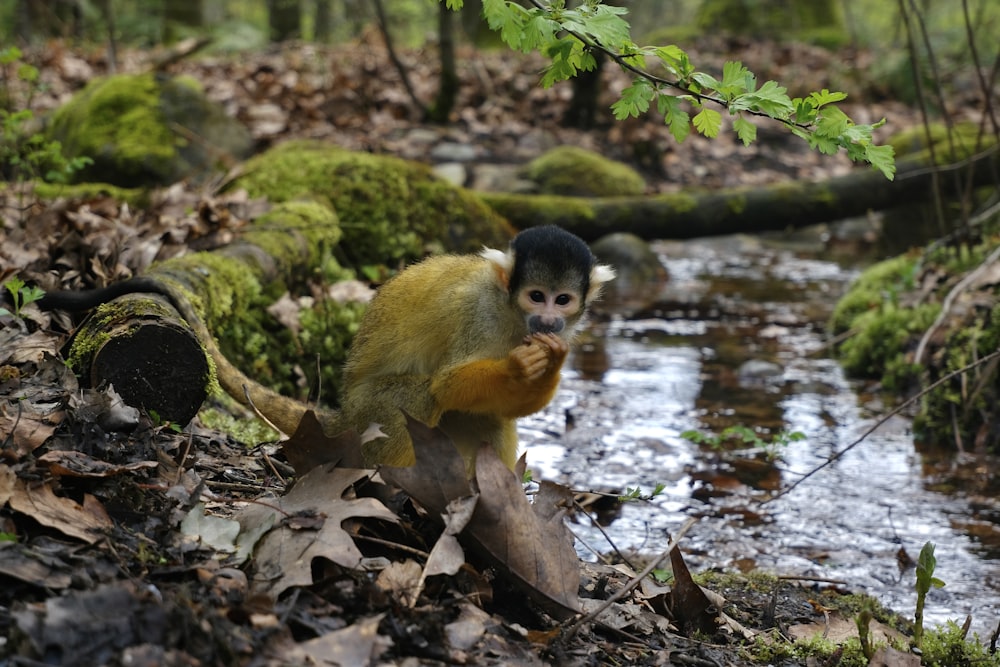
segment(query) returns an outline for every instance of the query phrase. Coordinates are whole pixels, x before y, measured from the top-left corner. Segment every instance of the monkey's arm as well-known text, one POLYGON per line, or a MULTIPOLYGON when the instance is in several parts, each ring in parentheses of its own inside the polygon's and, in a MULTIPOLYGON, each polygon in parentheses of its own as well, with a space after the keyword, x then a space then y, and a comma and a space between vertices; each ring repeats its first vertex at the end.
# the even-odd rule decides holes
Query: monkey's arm
POLYGON ((505 359, 481 359, 445 369, 435 375, 431 384, 431 393, 436 405, 435 422, 444 412, 455 411, 497 415, 504 418, 516 418, 537 412, 549 403, 558 385, 560 370, 568 352, 568 345, 560 338, 552 334, 535 334, 527 344, 515 347, 505 359))

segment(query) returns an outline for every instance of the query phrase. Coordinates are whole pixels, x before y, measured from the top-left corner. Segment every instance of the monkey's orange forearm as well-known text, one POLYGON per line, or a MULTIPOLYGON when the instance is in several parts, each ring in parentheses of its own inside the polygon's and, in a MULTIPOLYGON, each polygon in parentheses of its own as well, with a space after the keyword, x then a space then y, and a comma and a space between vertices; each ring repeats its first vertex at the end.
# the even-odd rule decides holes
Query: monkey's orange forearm
POLYGON ((559 377, 559 366, 555 365, 534 380, 519 376, 508 359, 496 360, 488 359, 475 361, 444 371, 433 379, 431 393, 440 413, 452 411, 492 414, 507 418, 521 417, 539 411, 550 401, 558 385, 559 377))

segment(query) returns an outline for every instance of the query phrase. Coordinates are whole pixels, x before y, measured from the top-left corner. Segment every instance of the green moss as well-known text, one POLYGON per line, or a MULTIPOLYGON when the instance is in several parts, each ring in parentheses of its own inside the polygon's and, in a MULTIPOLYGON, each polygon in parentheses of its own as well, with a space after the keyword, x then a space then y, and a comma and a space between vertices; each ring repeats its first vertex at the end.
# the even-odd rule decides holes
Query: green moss
POLYGON ((826 42, 832 39, 831 34, 836 31, 844 33, 840 5, 832 0, 816 0, 806 3, 787 3, 775 2, 765 3, 749 0, 704 0, 698 4, 697 21, 699 27, 708 32, 726 31, 738 34, 748 34, 756 36, 781 37, 808 35, 818 30, 826 32, 826 42))
POLYGON ((962 628, 952 620, 943 625, 926 631, 921 646, 922 653, 921 664, 925 667, 1000 667, 1000 654, 990 654, 982 641, 975 635, 969 640, 965 640, 962 628))
POLYGON ((109 169, 119 176, 114 182, 128 186, 150 182, 168 182, 178 176, 173 171, 179 140, 171 132, 159 107, 159 87, 152 73, 140 75, 121 75, 95 79, 69 102, 53 114, 50 135, 61 142, 67 157, 90 156, 95 164, 77 174, 79 180, 89 180, 109 169))
POLYGON ((880 379, 888 390, 899 390, 910 386, 919 368, 908 362, 906 356, 910 343, 918 338, 933 322, 940 311, 940 305, 936 303, 925 304, 912 308, 900 307, 889 300, 874 309, 866 311, 853 320, 852 327, 856 332, 841 345, 839 352, 842 363, 847 371, 855 376, 880 379))
MULTIPOLYGON (((960 439, 964 443, 976 442, 995 452, 1000 446, 1000 427, 997 423, 997 407, 1000 403, 1000 378, 994 365, 983 365, 970 370, 933 390, 924 399, 914 424, 915 430, 923 441, 951 444, 960 439)), ((942 350, 936 354, 932 378, 940 377, 968 366, 1000 347, 1000 309, 994 308, 987 313, 982 313, 971 323, 967 321, 953 324, 942 345, 942 350)))
POLYGON ((528 164, 523 171, 524 176, 537 184, 542 194, 590 197, 621 196, 641 195, 645 190, 645 182, 638 172, 626 165, 606 158, 597 153, 575 146, 561 146, 548 151, 528 164))
POLYGON ((178 80, 148 73, 135 75, 116 75, 94 79, 68 102, 54 112, 48 132, 50 138, 61 142, 66 157, 88 156, 94 163, 74 174, 78 182, 98 179, 126 187, 170 184, 184 177, 199 176, 220 166, 216 164, 220 155, 240 158, 248 156, 253 142, 248 130, 225 114, 224 109, 206 99, 198 84, 189 78, 178 80))
POLYGON ((253 196, 265 196, 274 201, 289 201, 304 195, 329 200, 336 211, 343 231, 342 253, 351 267, 383 264, 394 266, 440 251, 469 252, 478 250, 482 245, 505 246, 512 232, 508 224, 473 194, 439 179, 424 165, 392 157, 350 152, 319 142, 297 141, 280 145, 248 161, 243 175, 231 186, 245 188, 253 196))
POLYGON ((745 656, 755 664, 805 664, 805 661, 811 658, 819 663, 832 658, 835 653, 840 653, 835 664, 839 667, 867 667, 869 661, 865 657, 861 648, 860 641, 856 638, 850 638, 838 644, 821 637, 817 637, 793 642, 777 639, 771 635, 758 635, 750 648, 742 650, 745 656))
POLYGON ((902 255, 876 264, 865 270, 854 282, 847 293, 835 306, 828 328, 836 335, 854 328, 856 319, 865 312, 877 308, 888 301, 895 301, 899 293, 912 287, 918 258, 914 255, 902 255))
POLYGON ((281 203, 272 210, 256 220, 253 225, 244 235, 245 240, 264 248, 270 257, 278 259, 280 265, 319 267, 322 259, 327 256, 340 241, 343 234, 337 217, 330 205, 314 200, 300 199, 281 203))
POLYGON ((93 199, 103 197, 109 197, 117 201, 127 203, 137 208, 145 208, 150 204, 149 191, 142 188, 124 188, 105 183, 86 182, 75 184, 64 185, 42 182, 35 182, 34 192, 41 200, 53 200, 58 198, 75 199, 93 199))
POLYGON ((933 122, 926 127, 919 125, 902 130, 889 138, 888 142, 894 149, 897 159, 904 156, 916 154, 927 149, 929 145, 933 145, 938 163, 945 164, 970 157, 976 149, 977 142, 981 142, 978 126, 973 123, 959 123, 950 128, 942 122, 933 122))
POLYGON ((212 407, 201 409, 198 415, 199 419, 207 428, 224 432, 241 442, 251 446, 264 442, 273 442, 279 438, 279 434, 257 419, 242 419, 235 417, 229 412, 212 407))
POLYGON ((520 227, 536 226, 548 224, 562 225, 564 220, 573 221, 593 221, 596 215, 590 202, 582 198, 544 195, 532 195, 501 193, 481 193, 482 199, 490 206, 520 227))

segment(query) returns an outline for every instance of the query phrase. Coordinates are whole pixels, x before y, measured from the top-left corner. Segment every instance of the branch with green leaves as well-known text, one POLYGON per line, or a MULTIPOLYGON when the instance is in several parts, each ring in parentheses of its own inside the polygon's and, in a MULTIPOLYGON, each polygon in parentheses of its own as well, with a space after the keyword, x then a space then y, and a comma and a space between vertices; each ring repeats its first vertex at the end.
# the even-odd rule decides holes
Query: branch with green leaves
MULTIPOLYGON (((845 93, 821 90, 800 98, 789 98, 786 88, 771 80, 758 85, 757 77, 739 61, 726 62, 720 78, 695 69, 686 52, 677 46, 640 46, 632 41, 626 8, 602 4, 600 0, 587 0, 572 8, 562 0, 530 0, 528 8, 511 0, 483 0, 483 13, 489 25, 510 48, 527 53, 537 51, 551 59, 540 80, 543 88, 573 77, 580 71, 591 71, 598 65, 594 53, 602 52, 635 78, 612 106, 616 118, 638 117, 655 109, 677 141, 683 141, 693 129, 708 138, 719 136, 723 122, 722 110, 733 116, 732 130, 746 146, 756 140, 755 116, 776 120, 823 154, 834 154, 843 149, 852 160, 867 162, 891 181, 896 171, 892 146, 877 145, 872 132, 886 121, 870 125, 855 124, 836 104, 847 97, 845 93), (666 72, 666 77, 653 74, 650 62, 666 72)), ((464 0, 444 0, 451 9, 460 9, 464 0)))

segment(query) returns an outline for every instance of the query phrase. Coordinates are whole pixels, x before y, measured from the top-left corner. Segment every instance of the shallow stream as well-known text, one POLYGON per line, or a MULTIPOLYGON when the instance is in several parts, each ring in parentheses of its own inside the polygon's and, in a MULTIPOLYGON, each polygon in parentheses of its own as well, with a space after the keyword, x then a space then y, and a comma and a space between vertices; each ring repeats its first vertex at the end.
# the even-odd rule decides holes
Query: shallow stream
MULTIPOLYGON (((912 617, 915 598, 913 569, 900 567, 900 548, 914 560, 927 540, 936 543, 937 575, 947 586, 930 592, 925 615, 930 624, 972 617, 972 628, 986 642, 1000 620, 1000 489, 995 476, 996 461, 917 446, 906 417, 893 417, 838 460, 777 499, 761 503, 855 441, 889 410, 875 396, 862 394, 863 386, 846 378, 825 347, 824 326, 833 306, 858 271, 812 250, 741 237, 655 245, 671 277, 656 302, 630 317, 612 319, 576 354, 555 400, 545 412, 523 421, 520 433, 535 477, 566 483, 575 489, 619 492, 638 485, 646 494, 662 483, 665 491, 649 502, 628 502, 604 521, 617 549, 656 556, 688 516, 701 517, 681 543, 691 569, 754 570, 842 582, 845 589, 868 592, 899 613, 912 617), (737 424, 766 429, 761 433, 800 432, 806 437, 779 448, 779 459, 771 465, 757 450, 723 452, 707 444, 695 444, 680 435, 691 428, 711 435, 737 424)), ((602 553, 612 550, 599 532, 581 523, 573 531, 602 553)))

